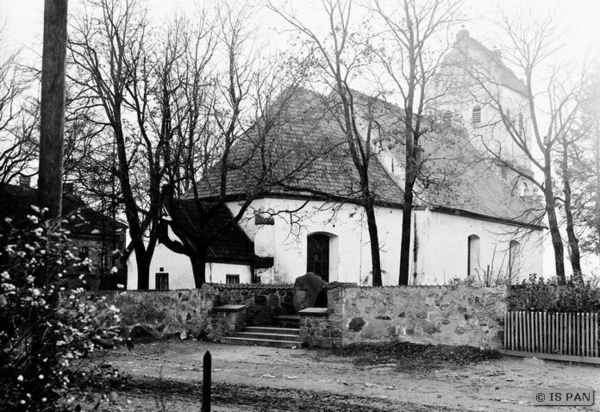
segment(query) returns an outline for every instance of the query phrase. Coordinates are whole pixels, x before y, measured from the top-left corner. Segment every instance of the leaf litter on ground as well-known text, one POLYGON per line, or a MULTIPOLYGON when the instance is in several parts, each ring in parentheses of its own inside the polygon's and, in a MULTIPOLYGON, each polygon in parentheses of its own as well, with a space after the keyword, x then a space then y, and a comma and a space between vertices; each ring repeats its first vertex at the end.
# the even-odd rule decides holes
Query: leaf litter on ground
POLYGON ((425 345, 407 342, 367 344, 363 343, 350 345, 332 350, 332 355, 343 357, 352 357, 358 366, 376 366, 387 367, 395 365, 400 369, 415 370, 421 370, 447 366, 465 365, 477 363, 493 359, 498 359, 503 356, 499 351, 489 349, 485 349, 469 346, 432 345, 432 344, 425 345))

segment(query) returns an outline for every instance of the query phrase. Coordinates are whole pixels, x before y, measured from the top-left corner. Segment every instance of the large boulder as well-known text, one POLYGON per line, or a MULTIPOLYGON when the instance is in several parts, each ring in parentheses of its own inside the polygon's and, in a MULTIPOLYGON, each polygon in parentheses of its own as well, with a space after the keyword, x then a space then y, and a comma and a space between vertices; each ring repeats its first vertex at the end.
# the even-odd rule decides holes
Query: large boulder
POLYGON ((294 310, 297 312, 308 307, 325 307, 327 306, 325 285, 329 284, 320 277, 312 272, 308 272, 307 274, 297 278, 294 285, 293 300, 294 310))

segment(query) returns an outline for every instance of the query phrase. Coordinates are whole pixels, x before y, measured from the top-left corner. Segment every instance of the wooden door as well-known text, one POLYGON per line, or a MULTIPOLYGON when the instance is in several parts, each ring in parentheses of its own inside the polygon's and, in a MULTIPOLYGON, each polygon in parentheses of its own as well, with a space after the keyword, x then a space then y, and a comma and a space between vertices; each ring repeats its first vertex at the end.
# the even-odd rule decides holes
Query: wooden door
POLYGON ((327 235, 321 234, 314 234, 307 237, 308 244, 307 249, 307 272, 313 272, 329 283, 329 263, 330 243, 330 239, 327 235))

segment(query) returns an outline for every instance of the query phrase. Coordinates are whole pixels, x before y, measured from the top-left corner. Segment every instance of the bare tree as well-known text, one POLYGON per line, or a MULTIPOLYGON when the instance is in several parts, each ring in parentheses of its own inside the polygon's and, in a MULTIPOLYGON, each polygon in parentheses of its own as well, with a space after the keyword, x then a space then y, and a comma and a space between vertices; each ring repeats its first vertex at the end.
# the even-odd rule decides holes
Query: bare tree
POLYGON ((403 144, 405 154, 405 166, 403 209, 399 278, 399 285, 408 285, 411 248, 412 215, 415 198, 415 186, 423 171, 424 147, 421 140, 434 133, 433 126, 436 123, 427 118, 433 116, 435 111, 431 103, 439 96, 429 94, 433 90, 429 86, 440 65, 440 61, 449 44, 446 36, 448 29, 459 21, 459 10, 464 0, 429 0, 425 1, 409 0, 401 0, 390 2, 382 0, 374 0, 370 10, 383 21, 383 31, 369 41, 370 48, 387 75, 387 81, 382 86, 400 97, 400 108, 403 126, 395 139, 395 144, 403 144))
MULTIPOLYGON (((19 64, 19 51, 0 56, 0 188, 4 186, 19 176, 28 177, 33 176, 33 171, 28 170, 38 153, 37 130, 39 115, 39 107, 29 104, 26 95, 31 80, 19 64)), ((3 33, 4 29, 0 26, 0 47, 6 43, 3 33)))
POLYGON ((74 21, 69 48, 75 70, 69 79, 80 88, 80 105, 96 108, 102 115, 101 125, 111 129, 116 157, 115 172, 118 178, 119 202, 123 204, 131 238, 128 252, 134 251, 138 274, 138 289, 147 289, 149 282, 149 266, 159 236, 154 232, 158 229, 162 203, 160 189, 164 174, 164 148, 170 136, 168 129, 157 135, 151 123, 163 116, 154 103, 159 100, 152 65, 151 38, 146 12, 137 1, 93 0, 88 2, 83 14, 74 21))
MULTIPOLYGON (((377 129, 376 119, 372 104, 367 103, 361 108, 351 87, 352 80, 367 62, 368 50, 360 40, 357 29, 353 24, 353 1, 323 0, 322 5, 328 19, 327 38, 322 38, 319 33, 311 28, 291 11, 287 11, 269 2, 269 8, 283 18, 287 23, 304 36, 306 49, 314 51, 313 62, 323 80, 333 91, 329 105, 345 138, 345 144, 359 178, 359 197, 353 197, 353 201, 363 207, 366 215, 370 240, 373 286, 381 286, 382 282, 379 239, 375 211, 377 196, 376 189, 371 185, 370 169, 375 160, 372 141, 377 129)), ((338 201, 349 200, 342 195, 338 201)))
POLYGON ((529 182, 543 194, 544 209, 548 222, 554 252, 556 276, 561 284, 566 282, 564 263, 564 248, 561 234, 558 204, 562 203, 567 214, 567 231, 573 267, 576 277, 581 274, 578 243, 572 224, 571 177, 568 158, 563 156, 558 162, 563 185, 557 185, 555 162, 561 150, 566 155, 577 139, 572 133, 574 124, 579 112, 582 93, 585 87, 586 80, 569 81, 569 77, 564 70, 554 69, 547 76, 542 70, 559 48, 560 36, 552 16, 542 19, 538 16, 522 15, 516 18, 503 16, 499 25, 506 37, 507 43, 502 52, 502 57, 519 70, 523 77, 522 83, 518 83, 516 76, 506 66, 501 66, 501 71, 491 72, 484 67, 482 62, 466 55, 462 62, 472 85, 483 94, 474 93, 480 104, 495 114, 485 125, 501 130, 509 139, 503 143, 489 138, 482 141, 488 153, 504 168, 512 172, 519 180, 529 182), (510 88, 519 94, 521 103, 512 102, 505 97, 510 88), (563 191, 565 198, 559 196, 558 191, 563 191), (529 163, 537 173, 529 170, 529 163))
POLYGON ((590 81, 580 99, 581 107, 577 118, 573 119, 575 124, 561 142, 561 155, 560 159, 561 174, 568 177, 571 202, 567 202, 567 190, 565 190, 565 205, 572 204, 571 210, 573 231, 580 242, 581 253, 587 253, 600 254, 600 109, 600 78, 597 66, 594 70, 590 70, 591 76, 583 76, 590 81))
MULTIPOLYGON (((199 56, 195 42, 188 43, 184 52, 184 63, 180 68, 183 78, 196 79, 182 87, 182 100, 186 109, 173 111, 187 119, 178 131, 182 142, 181 162, 174 166, 171 184, 165 192, 165 203, 170 216, 168 224, 178 238, 172 239, 165 230, 162 241, 173 251, 187 255, 191 260, 196 288, 205 283, 205 271, 208 249, 242 219, 257 196, 267 193, 281 182, 306 167, 317 155, 293 157, 293 153, 277 150, 276 130, 282 126, 282 114, 307 72, 303 64, 285 63, 273 58, 261 59, 259 46, 255 44, 251 10, 244 6, 234 7, 222 2, 215 10, 216 16, 211 32, 212 52, 223 59, 221 67, 215 67, 207 79, 203 55, 199 56), (240 207, 231 217, 225 202, 236 199, 240 207), (243 191, 236 182, 240 179, 244 180, 243 191), (177 194, 184 199, 175 200, 177 194)), ((305 149, 298 153, 308 153, 305 149)))

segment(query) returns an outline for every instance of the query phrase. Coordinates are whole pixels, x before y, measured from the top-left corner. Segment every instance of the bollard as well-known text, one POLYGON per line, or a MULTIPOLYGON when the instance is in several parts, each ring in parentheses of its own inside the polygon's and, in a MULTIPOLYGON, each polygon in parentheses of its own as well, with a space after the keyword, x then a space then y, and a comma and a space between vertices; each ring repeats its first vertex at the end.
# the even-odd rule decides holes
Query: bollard
POLYGON ((211 368, 212 358, 210 352, 206 350, 203 360, 203 378, 202 399, 202 403, 201 412, 211 412, 211 368))

